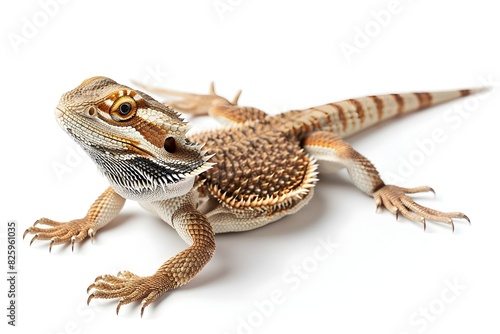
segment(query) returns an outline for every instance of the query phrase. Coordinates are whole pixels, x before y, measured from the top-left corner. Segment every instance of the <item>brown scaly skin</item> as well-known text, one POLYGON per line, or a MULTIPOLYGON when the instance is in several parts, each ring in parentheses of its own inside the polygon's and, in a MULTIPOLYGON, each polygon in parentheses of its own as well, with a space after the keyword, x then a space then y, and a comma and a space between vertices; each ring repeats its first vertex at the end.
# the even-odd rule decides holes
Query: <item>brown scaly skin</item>
POLYGON ((110 182, 110 186, 93 204, 84 218, 62 224, 43 217, 23 234, 34 234, 33 240, 50 240, 49 250, 56 244, 80 242, 88 236, 93 238, 98 229, 110 222, 120 211, 126 199, 136 200, 146 209, 158 215, 174 228, 189 246, 185 250, 169 259, 151 276, 139 276, 127 271, 114 275, 100 275, 89 287, 88 303, 94 298, 118 298, 117 313, 122 305, 138 300, 142 300, 141 317, 145 307, 166 292, 181 286, 191 281, 210 259, 215 251, 215 233, 252 230, 297 211, 311 199, 317 181, 318 165, 327 173, 346 168, 354 184, 362 191, 375 199, 377 207, 384 207, 397 216, 402 215, 426 226, 426 220, 448 223, 454 229, 453 218, 469 219, 461 212, 444 213, 417 204, 406 194, 433 191, 430 187, 404 188, 384 183, 372 163, 341 139, 386 119, 470 94, 476 91, 469 90, 429 93, 396 94, 364 97, 326 104, 302 110, 292 110, 272 117, 257 108, 237 106, 239 91, 232 103, 216 94, 212 85, 209 95, 201 95, 144 87, 148 90, 180 98, 162 105, 145 93, 119 84, 108 78, 96 77, 86 80, 78 87, 62 96, 56 110, 57 121, 90 156, 110 182), (232 126, 217 130, 187 135, 189 125, 183 121, 177 111, 195 115, 210 115, 231 122, 232 126))

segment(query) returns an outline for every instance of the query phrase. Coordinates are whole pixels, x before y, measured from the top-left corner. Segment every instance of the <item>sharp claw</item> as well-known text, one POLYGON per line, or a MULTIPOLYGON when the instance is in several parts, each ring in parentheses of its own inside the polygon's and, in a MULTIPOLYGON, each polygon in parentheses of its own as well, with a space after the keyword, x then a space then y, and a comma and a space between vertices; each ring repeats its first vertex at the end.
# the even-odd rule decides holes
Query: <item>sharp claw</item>
POLYGON ((122 304, 122 300, 121 302, 120 300, 116 308, 116 315, 120 314, 119 313, 120 308, 122 304))
POLYGON ((41 224, 40 219, 36 221, 35 222, 33 225, 34 226, 38 225, 36 224, 41 224))
POLYGON ((55 240, 52 239, 49 245, 49 253, 51 253, 52 248, 53 244, 54 246, 55 240))
POLYGON ((25 237, 29 232, 29 228, 25 230, 27 231, 24 232, 22 239, 23 238, 24 241, 25 237))
POLYGON ((469 217, 464 214, 462 218, 468 221, 469 224, 471 224, 471 222, 469 218, 467 218, 469 217))
POLYGON ((94 298, 94 294, 90 294, 87 300, 87 305, 89 305, 90 301, 94 298))
POLYGON ((399 215, 399 211, 400 210, 396 209, 395 216, 397 221, 398 221, 399 215))
POLYGON ((424 226, 424 233, 426 230, 426 222, 425 218, 422 218, 423 228, 424 226))
POLYGON ((93 282, 87 289, 87 295, 91 290, 96 288, 96 286, 93 282))
POLYGON ((144 311, 145 308, 144 303, 141 307, 141 315, 140 313, 142 319, 144 311))
POLYGON ((451 224, 450 222, 452 228, 452 232, 453 234, 455 229, 453 221, 451 221, 451 224))
POLYGON ((94 239, 95 233, 93 230, 94 229, 89 229, 88 234, 89 238, 90 237, 92 245, 94 243, 94 239))
POLYGON ((232 104, 237 105, 239 98, 242 92, 242 90, 239 90, 236 94, 232 101, 232 104))
POLYGON ((71 246, 72 252, 74 252, 74 248, 76 237, 74 236, 72 236, 71 241, 71 246))
POLYGON ((436 194, 436 193, 434 189, 430 187, 429 186, 429 191, 433 193, 435 196, 436 194))
POLYGON ((38 239, 38 234, 35 234, 35 235, 30 242, 30 247, 32 245, 34 241, 38 239))
POLYGON ((382 205, 382 200, 381 202, 380 198, 376 198, 375 201, 376 207, 375 212, 377 213, 382 205))

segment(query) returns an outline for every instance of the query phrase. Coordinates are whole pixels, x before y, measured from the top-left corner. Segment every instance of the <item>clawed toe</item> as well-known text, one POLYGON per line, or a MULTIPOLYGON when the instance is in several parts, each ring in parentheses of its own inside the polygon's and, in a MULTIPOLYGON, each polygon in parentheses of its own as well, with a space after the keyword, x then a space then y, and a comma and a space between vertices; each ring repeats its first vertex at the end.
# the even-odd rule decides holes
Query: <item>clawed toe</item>
POLYGON ((57 222, 46 218, 42 218, 37 221, 23 233, 23 239, 29 234, 34 234, 34 235, 30 242, 30 246, 37 240, 50 240, 49 247, 49 252, 51 252, 53 246, 59 244, 70 243, 72 251, 74 251, 75 243, 80 242, 88 235, 93 239, 95 233, 91 226, 93 224, 85 219, 79 219, 66 223, 57 222))
POLYGON ((127 271, 124 271, 115 276, 111 275, 103 275, 99 276, 95 279, 94 283, 90 284, 87 290, 90 294, 87 300, 88 303, 95 298, 111 299, 115 298, 119 298, 116 310, 117 315, 122 306, 141 299, 141 317, 143 316, 144 310, 147 306, 158 298, 164 293, 174 288, 166 276, 156 275, 144 277, 139 276, 127 271))
POLYGON ((413 221, 422 223, 425 231, 427 226, 426 222, 427 220, 445 223, 451 226, 452 232, 454 232, 455 228, 453 219, 462 219, 467 220, 470 224, 470 219, 464 214, 460 212, 452 212, 448 213, 439 211, 420 205, 406 195, 409 194, 424 192, 431 192, 435 193, 432 188, 425 186, 413 188, 404 188, 390 185, 386 185, 374 193, 374 198, 376 202, 377 208, 383 206, 395 215, 397 220, 399 214, 413 221))

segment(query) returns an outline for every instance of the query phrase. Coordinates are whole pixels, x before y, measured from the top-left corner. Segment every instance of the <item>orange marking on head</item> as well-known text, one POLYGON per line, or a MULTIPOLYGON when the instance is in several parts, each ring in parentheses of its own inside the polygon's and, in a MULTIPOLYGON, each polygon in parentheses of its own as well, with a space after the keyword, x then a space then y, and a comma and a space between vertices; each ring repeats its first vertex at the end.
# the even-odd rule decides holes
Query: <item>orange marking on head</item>
POLYGON ((104 112, 109 113, 111 107, 113 103, 114 102, 110 99, 107 99, 103 101, 98 103, 97 106, 98 108, 104 112))
POLYGON ((154 145, 159 148, 163 148, 165 139, 170 132, 166 128, 147 121, 140 117, 141 116, 137 116, 130 120, 134 122, 131 124, 146 140, 154 145))

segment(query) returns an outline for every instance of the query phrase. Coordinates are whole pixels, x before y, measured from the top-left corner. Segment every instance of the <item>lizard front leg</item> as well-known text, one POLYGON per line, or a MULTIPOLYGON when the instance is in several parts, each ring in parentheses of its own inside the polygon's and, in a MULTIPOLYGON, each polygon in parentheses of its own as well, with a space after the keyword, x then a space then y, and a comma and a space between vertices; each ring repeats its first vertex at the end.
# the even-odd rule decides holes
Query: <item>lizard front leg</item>
POLYGON ((141 318, 145 307, 167 292, 183 285, 192 280, 211 258, 215 250, 215 242, 214 233, 210 224, 205 216, 194 208, 190 202, 186 202, 173 212, 171 219, 172 225, 180 235, 190 246, 167 261, 151 276, 139 276, 129 272, 120 272, 117 276, 111 275, 103 275, 96 278, 95 282, 90 285, 88 289, 91 293, 88 298, 88 303, 95 298, 103 298, 107 299, 120 298, 116 309, 117 315, 121 306, 137 300, 142 300, 141 307, 141 318))
POLYGON ((223 121, 228 121, 232 123, 242 123, 251 120, 263 120, 268 115, 263 111, 258 108, 237 106, 237 103, 242 91, 238 91, 236 95, 231 102, 215 93, 214 83, 211 83, 209 94, 197 94, 182 92, 149 86, 138 83, 135 84, 150 92, 175 97, 178 99, 162 102, 167 105, 182 113, 198 116, 209 115, 223 121))
POLYGON ((320 131, 310 134, 304 141, 304 147, 308 153, 316 158, 328 168, 332 171, 342 168, 346 168, 354 184, 362 191, 375 199, 377 208, 383 206, 398 217, 399 213, 412 221, 421 222, 426 229, 426 219, 450 224, 454 231, 453 218, 461 218, 470 221, 465 214, 458 212, 445 213, 425 207, 413 201, 407 194, 411 194, 415 193, 433 191, 430 187, 424 186, 413 188, 405 188, 393 185, 386 185, 382 180, 378 172, 374 166, 369 160, 353 149, 350 145, 329 132, 320 131))
POLYGON ((110 187, 105 190, 91 206, 84 218, 73 220, 69 222, 57 222, 47 218, 42 218, 36 221, 33 226, 29 227, 24 233, 23 238, 30 233, 35 235, 30 242, 30 246, 36 240, 50 240, 49 251, 51 251, 53 245, 71 242, 72 249, 73 251, 75 242, 80 242, 88 236, 93 239, 97 231, 108 223, 117 216, 125 203, 125 199, 119 195, 110 187))

